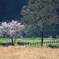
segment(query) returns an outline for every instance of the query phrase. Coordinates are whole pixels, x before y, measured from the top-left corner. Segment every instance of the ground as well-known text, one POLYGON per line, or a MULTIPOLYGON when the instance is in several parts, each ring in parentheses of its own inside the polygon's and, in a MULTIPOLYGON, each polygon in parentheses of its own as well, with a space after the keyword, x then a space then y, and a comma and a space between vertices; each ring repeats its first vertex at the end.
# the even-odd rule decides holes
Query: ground
POLYGON ((43 47, 39 48, 33 47, 24 47, 16 46, 12 46, 6 47, 0 46, 0 59, 59 59, 59 48, 49 48, 43 47))

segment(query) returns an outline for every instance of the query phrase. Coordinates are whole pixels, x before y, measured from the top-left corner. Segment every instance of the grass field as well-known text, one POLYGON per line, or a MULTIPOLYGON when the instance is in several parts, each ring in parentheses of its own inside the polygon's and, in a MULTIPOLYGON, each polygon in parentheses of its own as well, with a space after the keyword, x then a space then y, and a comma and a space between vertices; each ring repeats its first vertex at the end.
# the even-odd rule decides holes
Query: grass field
MULTIPOLYGON (((0 59, 59 59, 59 43, 55 43, 55 44, 46 45, 43 47, 42 47, 39 45, 37 45, 29 47, 22 47, 16 44, 14 45, 16 46, 7 46, 9 47, 4 46, 6 47, 0 46, 0 59), (40 47, 40 48, 39 49, 39 47, 40 47), (53 48, 50 48, 51 47, 53 48)), ((23 39, 25 38, 21 39, 18 38, 16 41, 17 42, 38 42, 39 41, 40 43, 40 39, 36 38, 34 39, 30 38, 27 38, 23 39)), ((9 43, 7 42, 11 43, 11 40, 7 38, 0 38, 0 43, 9 43)), ((44 39, 45 43, 46 41, 50 41, 52 39, 45 38, 44 39)), ((54 40, 52 40, 52 41, 53 41, 54 40)))
MULTIPOLYGON (((16 41, 16 43, 24 43, 31 42, 29 43, 37 42, 41 42, 41 38, 17 38, 16 41)), ((11 39, 9 38, 0 38, 0 44, 4 44, 4 43, 7 44, 7 43, 11 45, 11 39)), ((44 42, 54 41, 58 41, 59 39, 54 39, 48 38, 44 38, 44 42)), ((50 47, 59 47, 59 44, 50 44, 52 45, 48 44, 50 45, 45 45, 43 46, 50 47)), ((42 47, 39 45, 35 45, 33 46, 29 46, 32 47, 42 47)), ((3 45, 5 46, 7 45, 3 45)), ((9 46, 8 44, 7 46, 9 46)), ((15 40, 15 39, 14 38, 14 40, 15 40)))
MULTIPOLYGON (((29 43, 37 42, 41 42, 41 38, 18 38, 17 37, 16 42, 31 42, 29 43)), ((11 39, 9 38, 0 38, 0 43, 11 43, 11 39)), ((46 38, 44 38, 44 42, 52 41, 56 40, 54 41, 58 41, 56 39, 46 38)), ((15 39, 14 38, 14 40, 15 40, 15 39)))

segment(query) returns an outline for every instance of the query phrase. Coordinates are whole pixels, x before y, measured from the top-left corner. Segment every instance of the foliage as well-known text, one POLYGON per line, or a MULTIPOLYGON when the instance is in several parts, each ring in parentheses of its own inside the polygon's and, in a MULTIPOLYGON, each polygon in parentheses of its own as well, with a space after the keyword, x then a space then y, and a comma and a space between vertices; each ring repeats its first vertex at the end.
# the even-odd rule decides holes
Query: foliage
POLYGON ((13 38, 16 38, 21 36, 22 32, 23 28, 24 30, 24 25, 20 25, 22 24, 16 21, 11 20, 13 21, 8 23, 6 22, 2 22, 0 25, 0 37, 6 37, 11 38, 11 39, 13 43, 13 38))
POLYGON ((58 5, 59 1, 57 0, 29 0, 28 3, 27 7, 26 5, 24 6, 23 6, 21 14, 23 17, 22 19, 21 19, 23 23, 25 23, 27 27, 26 26, 27 32, 25 33, 28 33, 28 31, 32 31, 31 30, 36 33, 35 31, 36 29, 39 36, 41 32, 42 42, 43 45, 43 33, 45 28, 53 24, 58 24, 58 22, 59 22, 57 13, 56 9, 58 8, 59 4, 58 5))

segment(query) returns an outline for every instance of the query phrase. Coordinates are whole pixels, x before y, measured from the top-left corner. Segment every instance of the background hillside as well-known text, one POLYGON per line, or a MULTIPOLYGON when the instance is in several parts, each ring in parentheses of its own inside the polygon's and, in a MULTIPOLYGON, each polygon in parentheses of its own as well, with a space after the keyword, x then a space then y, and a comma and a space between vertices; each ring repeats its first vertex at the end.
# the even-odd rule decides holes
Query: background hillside
POLYGON ((8 21, 15 20, 19 20, 20 18, 20 13, 23 5, 27 4, 27 1, 29 0, 0 0, 0 22, 3 21, 8 21))

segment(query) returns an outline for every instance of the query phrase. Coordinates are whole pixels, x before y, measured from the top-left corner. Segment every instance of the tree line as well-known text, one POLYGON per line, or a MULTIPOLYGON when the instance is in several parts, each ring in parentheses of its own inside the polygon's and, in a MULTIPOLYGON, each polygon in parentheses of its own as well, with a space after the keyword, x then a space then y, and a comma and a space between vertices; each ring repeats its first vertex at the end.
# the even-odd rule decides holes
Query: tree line
POLYGON ((59 15, 57 10, 59 10, 59 0, 29 0, 27 5, 24 5, 22 8, 21 12, 22 18, 20 19, 21 21, 21 23, 16 22, 18 21, 13 21, 9 23, 3 22, 0 24, 0 28, 1 32, 0 30, 1 34, 2 32, 1 36, 5 35, 3 36, 7 35, 6 36, 11 38, 13 44, 13 38, 15 38, 19 36, 21 32, 22 29, 24 29, 24 33, 26 33, 26 35, 30 34, 34 33, 33 32, 39 36, 41 35, 41 46, 43 46, 43 44, 44 38, 43 40, 44 31, 45 29, 52 26, 53 25, 59 24, 59 15))

